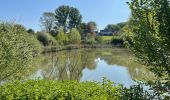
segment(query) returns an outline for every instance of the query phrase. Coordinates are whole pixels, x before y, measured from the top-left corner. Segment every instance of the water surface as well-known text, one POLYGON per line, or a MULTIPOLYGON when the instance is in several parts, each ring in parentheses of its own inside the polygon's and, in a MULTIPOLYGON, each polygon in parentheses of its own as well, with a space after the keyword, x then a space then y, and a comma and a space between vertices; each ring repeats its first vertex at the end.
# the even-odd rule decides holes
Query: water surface
POLYGON ((20 80, 31 79, 35 79, 56 80, 68 80, 87 81, 102 81, 102 78, 105 77, 113 82, 122 84, 128 87, 134 84, 134 80, 141 80, 146 81, 154 79, 154 74, 147 70, 145 66, 140 65, 139 63, 135 61, 135 57, 126 49, 119 48, 115 48, 113 49, 89 49, 69 50, 63 51, 43 54, 40 58, 35 59, 35 63, 34 64, 27 67, 28 68, 23 68, 10 75, 5 78, 0 77, 2 83, 2 81, 19 79, 20 80))

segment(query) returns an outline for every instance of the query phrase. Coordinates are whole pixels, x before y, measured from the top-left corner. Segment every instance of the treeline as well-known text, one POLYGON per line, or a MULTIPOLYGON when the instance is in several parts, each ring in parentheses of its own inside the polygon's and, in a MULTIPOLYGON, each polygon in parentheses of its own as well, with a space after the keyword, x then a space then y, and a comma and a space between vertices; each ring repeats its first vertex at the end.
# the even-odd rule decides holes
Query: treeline
MULTIPOLYGON (((105 42, 105 38, 101 36, 98 36, 99 30, 98 30, 96 22, 92 21, 86 23, 81 21, 83 18, 78 9, 73 7, 63 5, 63 6, 58 7, 54 12, 45 12, 43 13, 41 18, 40 19, 41 25, 43 28, 44 32, 45 32, 55 38, 59 45, 76 44, 81 44, 79 43, 88 44, 92 44, 113 43, 111 42, 116 43, 123 40, 121 36, 121 32, 122 28, 126 25, 126 22, 120 23, 116 24, 118 25, 112 24, 108 24, 104 30, 106 30, 112 32, 118 32, 115 37, 111 36, 111 40, 110 38, 109 42, 105 42)), ((42 38, 41 41, 45 46, 44 42, 42 38)), ((44 38, 46 38, 45 35, 44 38)))

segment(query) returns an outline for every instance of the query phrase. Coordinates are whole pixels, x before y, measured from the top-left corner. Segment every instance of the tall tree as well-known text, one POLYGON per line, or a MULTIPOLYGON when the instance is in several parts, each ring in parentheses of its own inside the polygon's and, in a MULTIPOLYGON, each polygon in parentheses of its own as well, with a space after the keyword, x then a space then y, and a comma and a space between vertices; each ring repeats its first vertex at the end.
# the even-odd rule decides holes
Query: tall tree
POLYGON ((120 26, 118 27, 122 28, 128 23, 126 22, 120 22, 122 23, 118 23, 117 26, 120 26))
POLYGON ((41 18, 40 19, 41 23, 44 28, 46 32, 51 33, 52 29, 53 30, 55 22, 55 14, 51 12, 44 12, 41 18))
POLYGON ((148 67, 157 74, 157 75, 162 76, 170 75, 170 27, 170 8, 168 0, 133 0, 129 3, 132 14, 132 18, 131 18, 128 30, 129 36, 127 43, 129 48, 130 48, 143 64, 144 64, 151 67, 148 67))
POLYGON ((72 29, 73 28, 78 28, 82 21, 82 17, 78 9, 76 8, 63 5, 63 6, 58 7, 55 11, 55 17, 57 21, 56 26, 63 27, 65 32, 67 32, 67 31, 72 29))

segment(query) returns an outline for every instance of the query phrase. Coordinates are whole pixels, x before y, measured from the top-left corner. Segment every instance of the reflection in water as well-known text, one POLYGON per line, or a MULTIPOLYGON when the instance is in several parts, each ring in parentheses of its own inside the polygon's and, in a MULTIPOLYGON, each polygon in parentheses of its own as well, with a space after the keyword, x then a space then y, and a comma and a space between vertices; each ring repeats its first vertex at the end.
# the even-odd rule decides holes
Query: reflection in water
MULTIPOLYGON (((10 66, 0 67, 0 82, 10 81, 17 80, 23 80, 25 79, 37 71, 39 64, 39 63, 41 60, 41 58, 39 57, 37 57, 33 59, 34 60, 24 64, 26 65, 24 66, 19 65, 15 66, 10 66)), ((12 61, 13 62, 16 60, 12 61)), ((11 63, 10 60, 9 62, 11 63)))
MULTIPOLYGON (((42 55, 41 59, 37 61, 35 60, 37 62, 35 66, 28 67, 17 73, 19 77, 20 76, 25 77, 20 79, 36 79, 38 78, 48 80, 62 80, 60 81, 67 80, 88 81, 101 81, 103 76, 115 82, 116 83, 120 83, 125 85, 126 86, 132 85, 134 83, 133 79, 140 80, 152 80, 154 79, 154 75, 150 72, 143 66, 134 61, 136 59, 125 49, 116 48, 114 49, 88 49, 72 50, 62 51, 54 53, 49 53, 42 55)), ((14 75, 11 75, 12 78, 15 79, 17 78, 12 76, 14 75)))

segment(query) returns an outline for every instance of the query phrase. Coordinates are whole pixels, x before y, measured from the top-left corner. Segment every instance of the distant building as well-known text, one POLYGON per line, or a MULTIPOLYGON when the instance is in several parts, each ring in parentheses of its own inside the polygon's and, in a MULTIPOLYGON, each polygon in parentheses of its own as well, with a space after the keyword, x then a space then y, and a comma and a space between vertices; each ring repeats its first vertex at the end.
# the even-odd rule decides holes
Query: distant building
POLYGON ((100 30, 100 33, 99 31, 98 36, 112 36, 118 33, 117 32, 117 31, 114 32, 106 30, 100 30))

